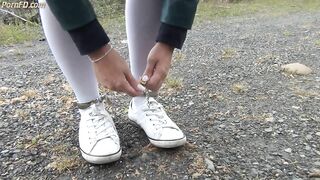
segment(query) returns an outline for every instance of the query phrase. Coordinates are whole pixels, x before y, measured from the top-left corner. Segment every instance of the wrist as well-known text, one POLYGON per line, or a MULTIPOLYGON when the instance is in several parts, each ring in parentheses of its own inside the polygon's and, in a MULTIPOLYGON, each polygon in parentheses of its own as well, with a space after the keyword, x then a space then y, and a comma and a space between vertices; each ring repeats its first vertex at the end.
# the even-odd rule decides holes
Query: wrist
POLYGON ((173 53, 174 49, 174 47, 166 43, 161 42, 157 42, 156 45, 162 49, 167 50, 169 52, 173 53))
POLYGON ((105 45, 89 54, 88 55, 92 61, 96 60, 102 57, 112 48, 111 45, 107 44, 108 45, 105 45))

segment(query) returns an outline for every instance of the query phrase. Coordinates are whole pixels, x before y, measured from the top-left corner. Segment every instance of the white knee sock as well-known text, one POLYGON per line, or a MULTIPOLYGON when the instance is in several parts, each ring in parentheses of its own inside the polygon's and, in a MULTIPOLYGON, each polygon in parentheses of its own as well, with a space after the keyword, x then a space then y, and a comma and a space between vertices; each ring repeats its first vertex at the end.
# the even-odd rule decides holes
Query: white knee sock
MULTIPOLYGON (((126 26, 128 42, 129 50, 129 56, 131 68, 131 71, 135 79, 140 79, 145 69, 147 61, 147 57, 151 49, 155 44, 156 37, 158 33, 160 25, 160 19, 162 3, 162 0, 126 0, 126 26)), ((139 105, 145 101, 145 97, 133 97, 133 105, 139 105)))
POLYGON ((52 13, 49 7, 47 6, 44 8, 40 8, 40 13, 43 27, 46 37, 47 41, 54 56, 56 61, 73 90, 79 103, 88 102, 99 97, 98 84, 90 61, 87 56, 81 56, 71 38, 67 32, 63 30, 52 13))

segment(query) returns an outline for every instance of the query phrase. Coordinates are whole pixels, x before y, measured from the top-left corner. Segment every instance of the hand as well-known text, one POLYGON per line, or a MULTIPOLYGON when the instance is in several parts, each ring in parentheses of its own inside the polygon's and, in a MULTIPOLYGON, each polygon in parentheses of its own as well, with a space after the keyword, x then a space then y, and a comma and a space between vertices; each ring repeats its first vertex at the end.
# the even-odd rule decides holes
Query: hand
POLYGON ((148 56, 148 60, 146 68, 144 75, 147 75, 149 78, 146 85, 147 88, 153 91, 157 91, 159 90, 167 75, 169 71, 171 65, 171 61, 174 48, 166 44, 158 42, 155 45, 151 50, 148 56))
MULTIPOLYGON (((144 93, 138 89, 138 83, 133 77, 126 62, 125 61, 116 50, 112 49, 108 55, 99 61, 95 63, 93 63, 93 67, 98 81, 103 87, 114 91, 126 93, 131 96, 138 96, 144 93)), ((100 57, 112 47, 108 45, 107 47, 104 47, 88 55, 93 59, 96 59, 100 57)))

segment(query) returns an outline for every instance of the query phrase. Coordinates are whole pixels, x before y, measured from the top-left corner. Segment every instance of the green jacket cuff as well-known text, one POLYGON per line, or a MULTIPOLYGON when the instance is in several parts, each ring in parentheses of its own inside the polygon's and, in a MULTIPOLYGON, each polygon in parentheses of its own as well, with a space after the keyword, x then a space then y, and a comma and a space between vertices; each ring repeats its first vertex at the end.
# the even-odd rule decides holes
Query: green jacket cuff
POLYGON ((181 49, 186 38, 187 33, 187 29, 169 25, 164 23, 162 23, 160 27, 159 32, 157 37, 156 42, 161 42, 169 45, 172 47, 176 48, 181 49))
POLYGON ((82 27, 72 30, 68 31, 70 35, 78 49, 81 55, 86 55, 96 50, 109 43, 110 40, 103 28, 98 21, 96 19, 82 27))

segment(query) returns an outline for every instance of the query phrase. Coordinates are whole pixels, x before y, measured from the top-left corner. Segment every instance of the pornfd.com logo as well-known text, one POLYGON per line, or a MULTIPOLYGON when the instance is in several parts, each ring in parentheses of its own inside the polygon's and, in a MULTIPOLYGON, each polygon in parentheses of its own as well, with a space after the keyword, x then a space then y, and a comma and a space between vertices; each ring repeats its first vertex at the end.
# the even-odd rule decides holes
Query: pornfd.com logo
POLYGON ((2 2, 1 4, 1 8, 16 9, 25 8, 29 8, 33 9, 38 8, 44 8, 46 5, 46 3, 31 2, 25 1, 22 1, 18 2, 2 2))

